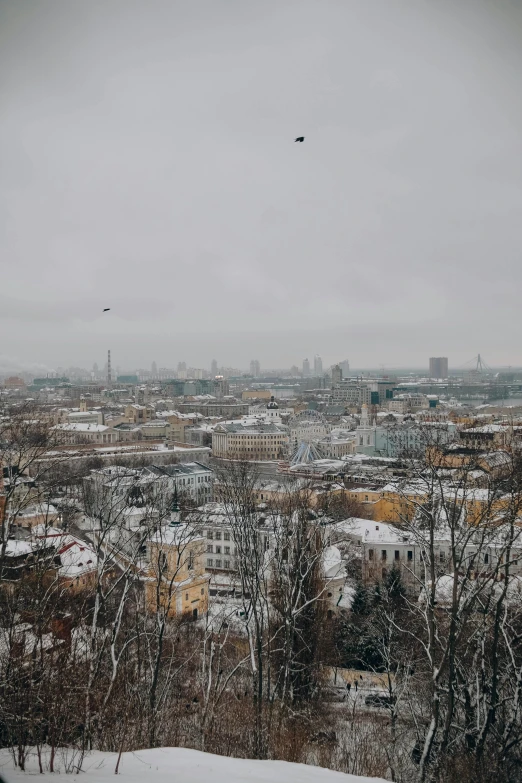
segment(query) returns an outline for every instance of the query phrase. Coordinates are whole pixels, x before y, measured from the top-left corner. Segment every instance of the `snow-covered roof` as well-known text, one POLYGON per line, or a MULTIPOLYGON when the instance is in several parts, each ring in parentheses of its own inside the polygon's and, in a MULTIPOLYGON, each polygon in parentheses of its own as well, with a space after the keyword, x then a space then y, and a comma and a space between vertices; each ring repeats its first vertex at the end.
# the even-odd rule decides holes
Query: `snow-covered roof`
POLYGON ((163 525, 159 531, 151 536, 149 541, 154 543, 177 546, 181 545, 185 546, 196 541, 203 541, 202 536, 196 534, 193 527, 186 523, 181 523, 176 525, 163 525))
POLYGON ((17 512, 17 517, 22 518, 26 518, 40 516, 48 517, 53 516, 57 516, 59 512, 54 505, 48 504, 35 504, 17 512))
POLYGON ((100 424, 71 422, 72 423, 57 424, 52 428, 55 430, 74 432, 94 432, 101 433, 106 432, 109 428, 108 426, 100 424))
MULTIPOLYGON (((435 600, 438 606, 442 607, 447 606, 451 606, 453 598, 454 574, 443 574, 436 579, 435 586, 435 600)), ((418 599, 419 603, 425 603, 426 599, 426 594, 425 590, 430 591, 432 583, 428 581, 425 587, 421 592, 418 599)))
POLYGON ((58 570, 59 577, 77 577, 97 569, 97 556, 95 551, 85 542, 67 533, 55 530, 49 531, 42 537, 37 537, 40 542, 46 545, 55 546, 57 555, 59 555, 61 564, 58 570))
POLYGON ((408 541, 410 537, 405 531, 399 529, 388 523, 375 521, 361 518, 352 517, 335 524, 332 529, 341 534, 344 534, 350 538, 357 539, 364 543, 396 543, 408 541))
POLYGON ((24 555, 29 554, 33 551, 34 545, 27 541, 16 540, 8 539, 6 546, 6 557, 16 557, 24 555))
POLYGON ((325 548, 322 554, 322 569, 324 577, 329 579, 336 578, 346 578, 346 571, 342 559, 340 550, 335 546, 332 545, 325 548))

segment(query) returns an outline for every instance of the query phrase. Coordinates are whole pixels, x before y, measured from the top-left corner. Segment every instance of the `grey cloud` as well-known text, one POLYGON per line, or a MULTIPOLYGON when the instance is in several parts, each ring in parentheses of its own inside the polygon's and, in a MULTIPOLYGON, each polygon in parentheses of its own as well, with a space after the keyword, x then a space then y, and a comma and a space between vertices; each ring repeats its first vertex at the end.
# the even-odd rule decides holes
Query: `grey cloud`
POLYGON ((447 354, 458 364, 481 350, 490 363, 519 363, 520 213, 522 205, 522 102, 518 93, 522 59, 522 7, 510 1, 384 0, 309 0, 256 3, 222 0, 136 2, 132 0, 44 0, 33 5, 7 0, 0 6, 1 171, 0 188, 0 328, 11 333, 9 352, 24 363, 75 364, 101 361, 110 344, 121 365, 172 364, 180 359, 207 366, 214 355, 226 363, 245 366, 254 354, 265 365, 289 365, 319 351, 327 362, 349 355, 354 365, 424 363, 431 352, 447 354), (112 306, 109 320, 97 316, 103 306, 112 306), (307 137, 303 146, 292 143, 299 133, 307 137))

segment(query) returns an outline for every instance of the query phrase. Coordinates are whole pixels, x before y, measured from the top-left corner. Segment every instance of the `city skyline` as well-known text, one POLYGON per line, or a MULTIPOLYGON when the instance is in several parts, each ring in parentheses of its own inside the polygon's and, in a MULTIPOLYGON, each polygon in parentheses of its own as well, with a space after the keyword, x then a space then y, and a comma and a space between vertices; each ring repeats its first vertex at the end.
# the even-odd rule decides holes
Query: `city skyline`
MULTIPOLYGON (((201 366, 189 361, 179 360, 163 363, 153 359, 142 363, 126 364, 112 360, 113 376, 117 373, 139 372, 143 375, 148 374, 152 380, 155 376, 166 377, 165 372, 171 377, 188 378, 215 377, 224 371, 228 375, 239 374, 255 378, 280 373, 313 378, 331 374, 334 367, 339 366, 344 377, 355 376, 362 372, 370 372, 374 375, 385 375, 410 372, 418 376, 438 377, 432 373, 433 357, 427 358, 424 365, 406 364, 356 365, 346 359, 323 363, 320 356, 315 355, 315 360, 319 359, 322 366, 322 372, 318 372, 316 363, 305 360, 298 366, 294 363, 279 367, 271 363, 261 368, 259 360, 251 360, 247 366, 237 365, 233 362, 220 362, 214 358, 208 366, 201 366)), ((0 356, 0 378, 19 373, 47 375, 59 374, 66 370, 80 370, 87 375, 92 374, 99 378, 107 376, 107 359, 93 362, 89 367, 78 362, 66 363, 58 363, 53 367, 46 367, 38 363, 23 365, 13 363, 2 365, 0 356)), ((486 364, 480 355, 463 364, 454 364, 444 356, 450 376, 465 375, 478 370, 485 374, 507 369, 512 370, 522 369, 522 365, 503 365, 495 363, 486 364)))

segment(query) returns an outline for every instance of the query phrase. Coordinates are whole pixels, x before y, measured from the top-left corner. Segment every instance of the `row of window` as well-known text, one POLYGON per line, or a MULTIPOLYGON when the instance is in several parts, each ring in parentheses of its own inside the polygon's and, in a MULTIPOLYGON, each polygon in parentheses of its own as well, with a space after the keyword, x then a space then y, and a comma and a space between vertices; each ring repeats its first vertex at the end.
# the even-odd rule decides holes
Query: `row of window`
POLYGON ((213 558, 207 558, 207 567, 212 568, 219 568, 230 569, 230 560, 225 559, 223 561, 219 558, 214 560, 213 558))
POLYGON ((208 476, 200 476, 198 477, 184 478, 180 479, 180 484, 181 482, 184 486, 186 485, 198 483, 198 484, 202 483, 209 483, 212 477, 208 476))
POLYGON ((230 436, 231 441, 235 442, 240 439, 241 440, 265 440, 263 441, 277 439, 279 443, 284 439, 286 439, 286 436, 278 435, 261 435, 257 434, 253 435, 242 435, 236 435, 230 436))
MULTIPOLYGON (((221 540, 222 534, 220 531, 217 531, 207 530, 207 539, 212 540, 221 540)), ((223 534, 223 539, 226 541, 230 541, 230 532, 225 531, 223 534)))
MULTIPOLYGON (((210 545, 207 545, 207 553, 212 553, 221 554, 222 552, 222 547, 218 545, 216 545, 215 550, 212 544, 208 544, 210 545)), ((230 555, 231 553, 231 547, 226 545, 223 549, 223 553, 226 555, 230 555)))
MULTIPOLYGON (((374 550, 369 548, 368 552, 368 556, 370 561, 374 561, 374 550)), ((387 561, 387 550, 381 550, 381 561, 387 561)), ((439 552, 439 562, 445 562, 446 556, 445 552, 439 552)), ((394 561, 400 561, 400 551, 395 549, 394 554, 394 561)), ((413 551, 408 549, 407 554, 407 559, 410 563, 413 559, 413 551)), ((484 558, 484 562, 487 563, 489 562, 489 555, 485 553, 484 558)), ((422 553, 420 555, 420 559, 423 560, 422 553)))
MULTIPOLYGON (((412 562, 413 558, 413 551, 408 549, 407 554, 407 560, 412 562)), ((387 559, 387 550, 381 550, 381 560, 386 561, 387 559)), ((368 553, 369 560, 374 560, 374 550, 369 548, 368 553)), ((395 549, 394 554, 394 559, 398 561, 400 558, 400 551, 395 549)), ((443 556, 443 553, 440 554, 443 556)))

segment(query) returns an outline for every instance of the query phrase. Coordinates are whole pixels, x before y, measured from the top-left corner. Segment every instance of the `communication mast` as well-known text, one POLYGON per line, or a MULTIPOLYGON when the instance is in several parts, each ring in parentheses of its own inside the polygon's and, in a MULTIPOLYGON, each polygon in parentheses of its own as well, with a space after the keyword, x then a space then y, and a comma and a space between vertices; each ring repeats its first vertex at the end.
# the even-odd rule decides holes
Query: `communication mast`
POLYGON ((111 352, 109 348, 108 352, 107 373, 107 385, 110 390, 112 387, 112 382, 111 361, 111 352))

